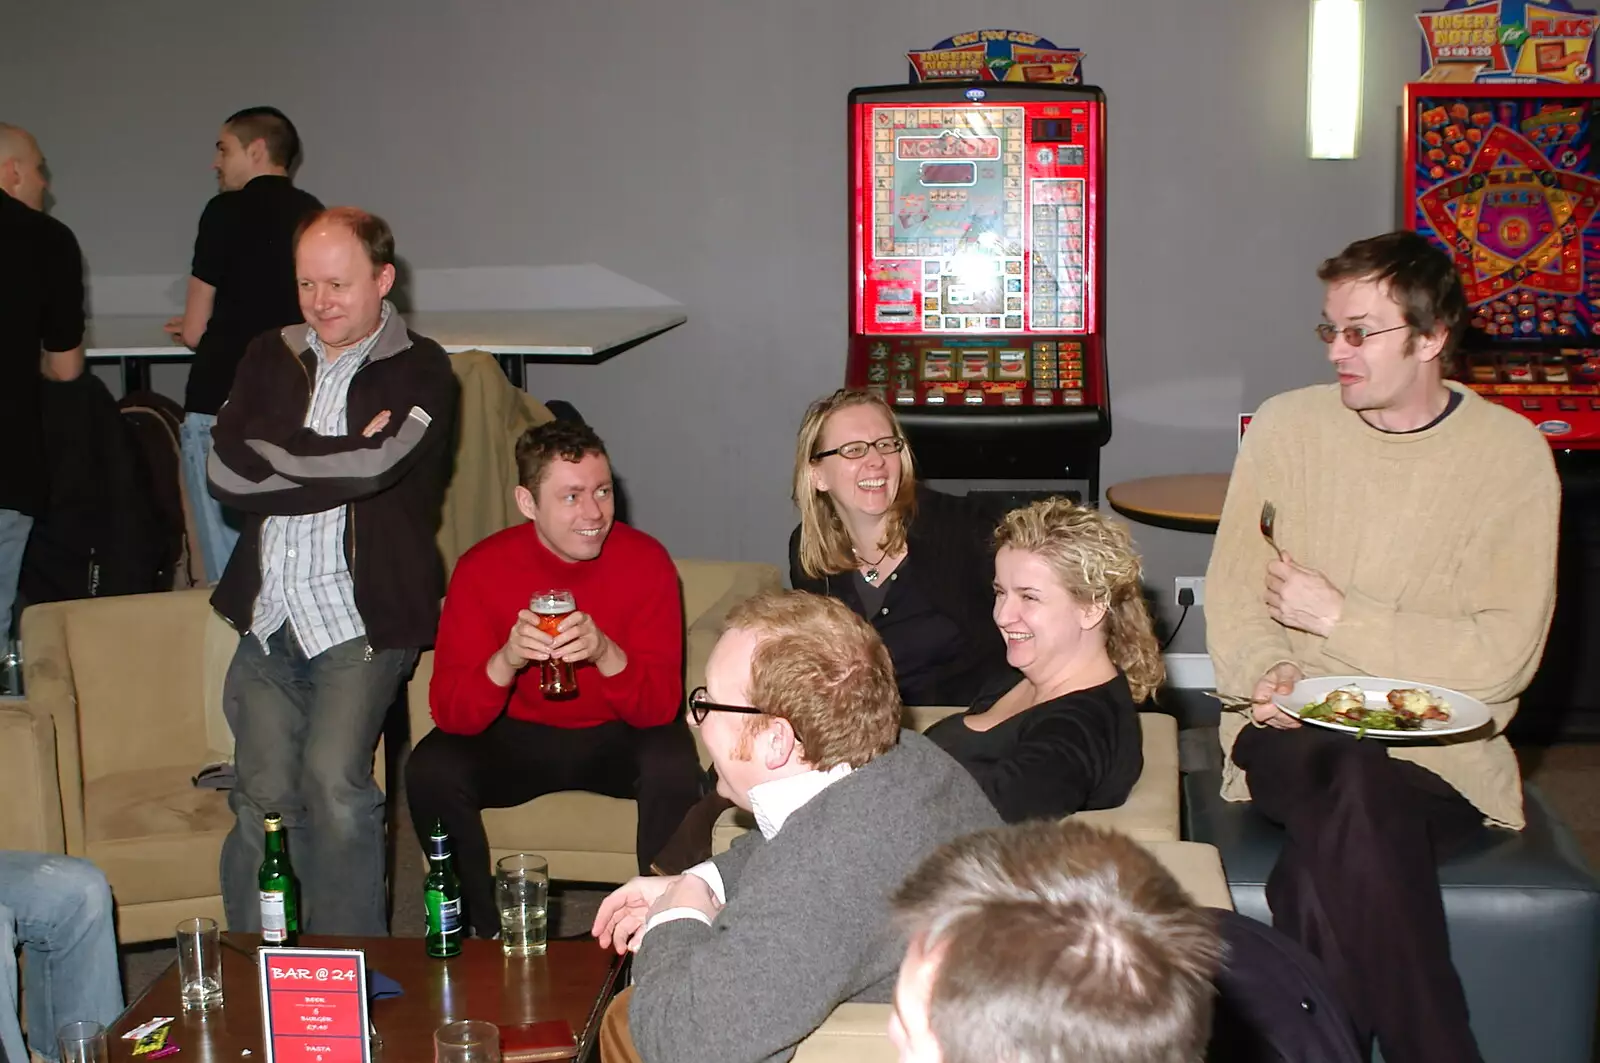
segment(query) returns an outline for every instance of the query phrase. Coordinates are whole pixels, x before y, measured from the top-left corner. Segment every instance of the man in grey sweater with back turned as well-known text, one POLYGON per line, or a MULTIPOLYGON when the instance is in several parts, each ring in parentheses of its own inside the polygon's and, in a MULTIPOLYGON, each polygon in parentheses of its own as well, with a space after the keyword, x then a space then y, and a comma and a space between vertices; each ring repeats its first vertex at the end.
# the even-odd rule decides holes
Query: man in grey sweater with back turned
POLYGON ((593 928, 601 946, 635 950, 634 986, 613 1004, 600 1033, 603 1060, 654 1063, 756 1063, 786 1060, 839 1004, 849 1001, 889 1002, 906 943, 890 918, 890 896, 926 855, 945 842, 1001 821, 968 772, 921 735, 899 729, 900 703, 889 654, 873 629, 838 601, 803 592, 767 593, 736 607, 707 664, 707 686, 690 695, 690 712, 716 765, 719 792, 755 816, 759 830, 738 839, 728 851, 677 876, 638 878, 619 888, 602 903, 593 928))

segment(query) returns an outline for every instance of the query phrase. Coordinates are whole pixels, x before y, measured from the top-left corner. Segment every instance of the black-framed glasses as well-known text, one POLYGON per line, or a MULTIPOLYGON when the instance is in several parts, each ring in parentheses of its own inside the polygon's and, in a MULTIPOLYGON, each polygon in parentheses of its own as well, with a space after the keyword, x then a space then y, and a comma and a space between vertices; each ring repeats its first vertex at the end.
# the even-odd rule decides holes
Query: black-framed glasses
POLYGON ((905 440, 897 436, 888 436, 872 441, 851 441, 832 449, 813 454, 809 461, 816 462, 828 456, 837 455, 850 460, 858 459, 866 456, 870 449, 876 449, 881 455, 901 452, 905 446, 905 440))
POLYGON ((1369 330, 1362 326, 1352 325, 1341 328, 1330 323, 1322 322, 1315 326, 1316 334, 1323 343, 1331 345, 1338 336, 1342 335, 1348 345, 1355 348, 1361 347, 1367 338, 1403 329, 1410 329, 1410 325, 1404 324, 1380 330, 1369 330))
POLYGON ((711 712, 728 712, 749 715, 764 715, 763 710, 747 706, 733 706, 711 702, 708 698, 707 688, 703 686, 692 691, 688 700, 689 713, 695 724, 701 724, 711 712))

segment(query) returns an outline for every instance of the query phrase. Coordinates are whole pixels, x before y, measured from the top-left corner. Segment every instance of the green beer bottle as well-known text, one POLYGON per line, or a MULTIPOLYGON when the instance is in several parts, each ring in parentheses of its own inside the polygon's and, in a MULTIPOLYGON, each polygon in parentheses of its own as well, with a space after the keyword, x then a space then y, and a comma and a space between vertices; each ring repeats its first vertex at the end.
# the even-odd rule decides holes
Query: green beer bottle
POLYGON ((454 869, 449 837, 440 821, 436 819, 429 836, 427 850, 429 870, 424 883, 426 923, 426 949, 429 957, 446 958, 459 955, 462 949, 461 888, 459 879, 454 869))
POLYGON ((287 837, 279 814, 274 812, 265 815, 265 856, 258 875, 262 937, 264 945, 295 947, 298 939, 298 908, 295 883, 287 847, 287 837))

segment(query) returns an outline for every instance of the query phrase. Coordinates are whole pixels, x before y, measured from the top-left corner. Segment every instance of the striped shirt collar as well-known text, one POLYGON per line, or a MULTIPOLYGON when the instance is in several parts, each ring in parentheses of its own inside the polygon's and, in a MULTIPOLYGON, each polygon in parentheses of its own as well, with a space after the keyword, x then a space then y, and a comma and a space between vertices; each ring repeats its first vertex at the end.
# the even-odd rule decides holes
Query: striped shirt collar
MULTIPOLYGON (((382 310, 380 320, 376 328, 356 345, 346 350, 340 357, 354 356, 356 363, 364 360, 371 352, 382 336, 394 311, 394 305, 386 298, 382 304, 382 310)), ((307 326, 307 341, 320 364, 326 360, 326 349, 315 329, 307 326)))

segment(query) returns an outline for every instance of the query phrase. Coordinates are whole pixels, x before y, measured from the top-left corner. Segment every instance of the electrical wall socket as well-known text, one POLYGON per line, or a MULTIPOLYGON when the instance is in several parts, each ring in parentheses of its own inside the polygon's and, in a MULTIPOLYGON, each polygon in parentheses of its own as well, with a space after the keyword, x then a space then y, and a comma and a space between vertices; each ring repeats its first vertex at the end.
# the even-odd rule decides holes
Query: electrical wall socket
POLYGON ((1176 603, 1178 594, 1186 589, 1192 590, 1194 598, 1193 605, 1197 607, 1203 606, 1204 602, 1205 582, 1205 577, 1176 577, 1175 582, 1174 600, 1176 603))

